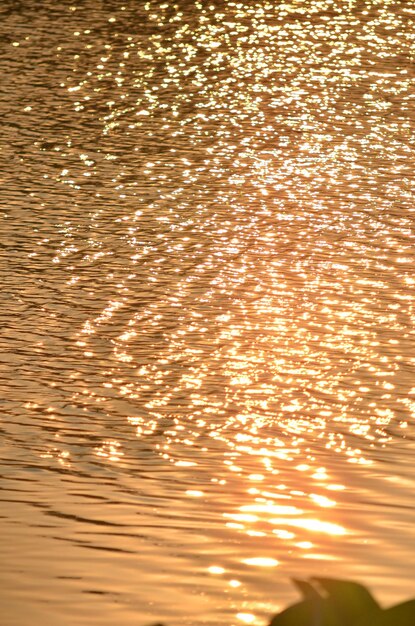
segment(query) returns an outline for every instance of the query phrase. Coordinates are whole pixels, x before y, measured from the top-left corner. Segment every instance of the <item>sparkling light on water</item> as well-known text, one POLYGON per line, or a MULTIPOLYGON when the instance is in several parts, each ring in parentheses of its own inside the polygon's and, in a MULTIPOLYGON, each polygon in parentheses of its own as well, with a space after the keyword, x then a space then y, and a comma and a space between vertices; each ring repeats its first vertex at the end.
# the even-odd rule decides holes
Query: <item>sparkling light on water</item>
POLYGON ((0 274, 2 278, 0 385, 4 418, 0 468, 4 482, 2 592, 8 623, 62 624, 130 624, 189 620, 192 624, 259 623, 290 598, 289 577, 321 574, 364 579, 382 589, 384 601, 412 593, 413 506, 415 233, 414 228, 414 95, 415 9, 401 0, 178 1, 53 3, 47 2, 0 6, 5 47, 4 88, 0 94, 4 132, 2 182, 0 274))

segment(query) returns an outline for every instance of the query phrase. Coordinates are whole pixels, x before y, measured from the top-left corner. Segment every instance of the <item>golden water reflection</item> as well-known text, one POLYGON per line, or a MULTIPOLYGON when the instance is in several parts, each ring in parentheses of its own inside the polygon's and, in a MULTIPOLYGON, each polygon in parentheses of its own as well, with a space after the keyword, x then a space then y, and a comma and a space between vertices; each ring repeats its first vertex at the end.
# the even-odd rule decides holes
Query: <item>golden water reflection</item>
POLYGON ((0 9, 7 47, 10 85, 0 93, 7 114, 2 181, 8 203, 0 211, 5 241, 5 309, 0 378, 6 408, 5 467, 12 470, 10 528, 18 527, 22 541, 8 541, 8 563, 56 594, 40 601, 55 608, 47 618, 66 626, 62 598, 76 608, 77 622, 137 624, 137 593, 143 622, 192 613, 192 623, 222 623, 259 621, 289 597, 288 577, 321 573, 363 577, 396 598, 407 584, 413 540, 414 308, 414 77, 415 10, 400 0, 292 0, 285 2, 124 2, 88 0, 65 7, 46 2, 37 11, 28 4, 0 9), (53 581, 39 550, 59 559, 53 581), (86 618, 85 593, 96 599, 99 610, 86 618), (50 28, 56 15, 60 29, 50 28))
MULTIPOLYGON (((310 493, 302 489, 288 490, 286 485, 276 483, 272 492, 267 489, 253 488, 248 488, 246 499, 251 503, 241 505, 235 513, 224 513, 228 528, 252 537, 262 537, 281 541, 280 545, 275 541, 268 542, 267 550, 276 553, 282 550, 283 555, 300 550, 308 550, 307 558, 326 559, 328 554, 321 556, 320 552, 325 544, 328 551, 332 553, 333 559, 336 551, 335 543, 329 541, 325 543, 325 538, 345 536, 349 531, 342 525, 337 522, 338 517, 335 510, 336 502, 332 499, 323 494, 310 493), (310 534, 318 535, 313 542, 309 540, 310 534), (332 509, 329 516, 323 509, 332 509)), ((245 564, 264 566, 268 564, 267 557, 253 557, 243 560, 245 564)), ((320 480, 329 480, 322 467, 311 476, 320 480)), ((271 558, 272 565, 278 565, 278 561, 271 558)), ((319 487, 331 487, 320 483, 319 487)), ((303 485, 307 480, 303 479, 303 485)))

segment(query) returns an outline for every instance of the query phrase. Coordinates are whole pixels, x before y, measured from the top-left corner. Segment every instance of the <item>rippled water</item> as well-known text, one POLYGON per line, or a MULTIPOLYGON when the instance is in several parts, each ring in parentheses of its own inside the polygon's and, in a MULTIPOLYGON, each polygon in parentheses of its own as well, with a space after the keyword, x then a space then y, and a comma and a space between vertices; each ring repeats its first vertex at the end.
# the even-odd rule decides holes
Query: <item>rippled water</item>
POLYGON ((179 2, 3 0, 0 9, 2 39, 1 274, 0 380, 1 400, 1 600, 4 626, 144 625, 161 618, 169 624, 258 624, 294 598, 289 577, 323 575, 362 579, 387 603, 413 595, 415 530, 413 453, 415 449, 414 324, 415 6, 406 0, 327 0, 179 2))

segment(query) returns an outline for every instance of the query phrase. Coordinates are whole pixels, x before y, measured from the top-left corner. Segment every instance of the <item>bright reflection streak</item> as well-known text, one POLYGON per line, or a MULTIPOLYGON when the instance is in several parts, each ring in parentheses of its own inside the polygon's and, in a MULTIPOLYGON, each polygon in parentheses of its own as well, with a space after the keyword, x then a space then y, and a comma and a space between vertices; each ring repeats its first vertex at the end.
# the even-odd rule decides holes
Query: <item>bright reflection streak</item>
POLYGON ((296 546, 302 549, 308 550, 313 548, 314 546, 314 544, 308 541, 297 542, 296 546))
POLYGON ((276 518, 269 521, 271 524, 292 526, 303 529, 308 531, 322 533, 335 536, 346 535, 346 529, 338 524, 321 521, 317 519, 298 519, 276 518))
POLYGON ((313 501, 321 507, 323 507, 327 508, 332 507, 336 505, 336 502, 324 496, 315 494, 311 494, 310 497, 313 501))
POLYGON ((295 533, 288 531, 279 529, 275 529, 271 532, 281 539, 285 539, 287 540, 292 539, 295 537, 295 533))
POLYGON ((243 563, 257 567, 275 567, 279 565, 279 562, 275 559, 268 557, 254 557, 252 558, 245 559, 244 558, 243 563))
POLYGON ((255 621, 256 617, 255 615, 249 613, 245 613, 241 612, 236 614, 236 618, 244 623, 249 624, 253 623, 255 621))
POLYGON ((98 457, 102 457, 110 461, 115 462, 119 461, 125 454, 121 451, 121 445, 119 442, 111 440, 112 441, 106 441, 99 447, 95 448, 95 453, 98 457))
MULTIPOLYGON (((245 505, 240 508, 241 511, 253 511, 258 513, 262 513, 284 515, 301 515, 304 511, 295 507, 289 506, 271 505, 254 504, 252 505, 245 505)), ((254 521, 259 518, 252 515, 254 521)))
POLYGON ((242 583, 239 580, 233 579, 229 581, 229 585, 234 588, 236 588, 240 587, 242 583))
POLYGON ((203 491, 195 490, 187 490, 186 493, 189 497, 193 497, 198 498, 203 496, 204 494, 204 492, 203 491))

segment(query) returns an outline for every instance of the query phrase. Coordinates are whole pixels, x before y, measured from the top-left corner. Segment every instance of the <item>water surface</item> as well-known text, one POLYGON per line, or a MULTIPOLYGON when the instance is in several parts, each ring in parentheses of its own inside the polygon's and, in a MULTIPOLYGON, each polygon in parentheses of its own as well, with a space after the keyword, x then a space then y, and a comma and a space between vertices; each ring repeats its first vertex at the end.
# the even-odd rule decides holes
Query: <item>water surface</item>
POLYGON ((63 1, 3 0, 0 10, 2 69, 0 100, 3 127, 0 217, 1 323, 0 327, 1 453, 0 565, 3 626, 143 625, 162 619, 169 624, 258 625, 295 598, 289 577, 320 575, 361 579, 387 604, 414 595, 414 328, 415 8, 401 0, 206 2, 63 1))

